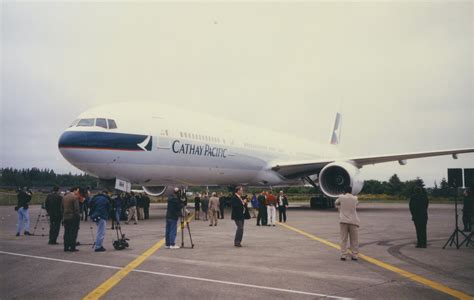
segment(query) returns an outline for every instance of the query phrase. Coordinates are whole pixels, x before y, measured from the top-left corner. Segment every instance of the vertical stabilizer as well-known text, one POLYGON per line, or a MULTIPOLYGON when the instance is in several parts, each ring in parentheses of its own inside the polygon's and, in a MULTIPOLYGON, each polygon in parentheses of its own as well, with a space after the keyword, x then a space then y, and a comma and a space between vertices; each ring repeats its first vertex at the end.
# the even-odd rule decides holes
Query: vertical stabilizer
POLYGON ((340 143, 341 131, 341 126, 342 116, 340 113, 336 113, 336 116, 334 124, 332 131, 330 140, 330 144, 334 145, 338 145, 340 143))

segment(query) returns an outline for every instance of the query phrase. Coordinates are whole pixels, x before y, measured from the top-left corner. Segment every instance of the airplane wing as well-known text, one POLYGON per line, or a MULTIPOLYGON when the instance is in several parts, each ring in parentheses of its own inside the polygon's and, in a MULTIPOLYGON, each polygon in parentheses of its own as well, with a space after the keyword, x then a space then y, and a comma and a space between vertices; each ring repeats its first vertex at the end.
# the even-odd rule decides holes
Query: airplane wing
POLYGON ((456 159, 458 154, 469 153, 474 153, 474 148, 467 148, 465 149, 443 150, 439 151, 421 152, 400 154, 358 157, 352 157, 332 159, 314 160, 275 163, 271 168, 273 170, 277 172, 281 175, 287 178, 297 178, 310 175, 317 174, 327 165, 335 161, 346 161, 351 163, 360 168, 366 165, 371 165, 388 162, 397 161, 401 164, 404 165, 408 159, 412 159, 447 155, 451 155, 456 159))

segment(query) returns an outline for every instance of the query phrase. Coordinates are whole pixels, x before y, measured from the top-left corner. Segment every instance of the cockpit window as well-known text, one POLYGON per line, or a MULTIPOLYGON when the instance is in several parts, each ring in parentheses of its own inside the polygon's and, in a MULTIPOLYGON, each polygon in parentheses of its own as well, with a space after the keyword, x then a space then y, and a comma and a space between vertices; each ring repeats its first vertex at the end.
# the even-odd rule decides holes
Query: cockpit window
POLYGON ((107 119, 109 127, 109 129, 116 129, 117 127, 116 123, 115 121, 111 119, 107 119))
POLYGON ((82 119, 78 122, 77 126, 93 126, 94 124, 94 119, 92 118, 88 119, 82 119))
POLYGON ((102 118, 97 118, 96 121, 96 126, 101 127, 107 129, 107 124, 106 119, 102 118))

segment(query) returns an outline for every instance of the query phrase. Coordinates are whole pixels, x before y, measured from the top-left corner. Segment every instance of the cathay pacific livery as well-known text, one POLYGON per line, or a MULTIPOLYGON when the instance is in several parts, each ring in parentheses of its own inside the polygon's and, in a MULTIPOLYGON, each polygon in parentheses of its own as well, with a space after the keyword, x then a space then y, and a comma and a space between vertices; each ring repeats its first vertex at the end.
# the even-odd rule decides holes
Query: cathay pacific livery
POLYGON ((344 186, 351 185, 353 194, 358 194, 363 186, 363 181, 359 177, 362 166, 394 161, 404 165, 408 159, 447 155, 451 155, 456 159, 459 154, 474 152, 474 148, 360 157, 346 157, 339 152, 337 147, 341 130, 341 115, 337 113, 329 143, 325 145, 219 118, 200 114, 197 122, 195 113, 154 103, 128 104, 124 103, 97 107, 82 113, 60 137, 58 145, 61 153, 71 164, 87 173, 104 180, 115 182, 116 188, 129 191, 132 185, 140 185, 149 195, 162 195, 169 186, 284 186, 309 184, 320 187, 323 193, 330 197, 336 197, 343 192, 344 186))

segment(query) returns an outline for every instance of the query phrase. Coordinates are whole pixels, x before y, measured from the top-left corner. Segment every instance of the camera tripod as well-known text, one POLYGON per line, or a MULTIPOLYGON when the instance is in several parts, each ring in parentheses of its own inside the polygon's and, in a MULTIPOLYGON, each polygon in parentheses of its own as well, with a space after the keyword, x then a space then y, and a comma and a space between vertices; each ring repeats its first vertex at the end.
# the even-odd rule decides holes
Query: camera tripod
POLYGON ((38 214, 36 222, 31 235, 34 236, 36 235, 36 231, 38 227, 38 226, 41 222, 41 227, 42 233, 41 231, 41 236, 48 236, 49 234, 50 233, 45 234, 45 226, 44 222, 46 222, 49 226, 49 216, 43 206, 42 205, 39 213, 40 214, 38 214))
POLYGON ((181 248, 184 248, 184 230, 186 225, 187 230, 188 230, 190 242, 191 244, 191 248, 194 248, 194 246, 193 242, 190 228, 189 221, 186 221, 187 214, 186 207, 187 206, 183 206, 181 213, 180 223, 181 233, 181 248))
POLYGON ((473 247, 474 245, 474 243, 472 239, 474 235, 474 232, 471 232, 466 238, 460 245, 460 247, 465 243, 466 243, 466 247, 470 247, 469 246, 471 243, 473 247))
MULTIPOLYGON (((459 240, 459 234, 463 235, 466 241, 468 237, 465 233, 460 230, 458 226, 458 213, 457 192, 457 187, 455 187, 455 194, 454 198, 455 202, 455 229, 445 244, 442 249, 445 249, 449 242, 449 246, 452 247, 454 244, 458 250, 462 245, 464 242, 463 241, 460 245, 459 240)), ((469 244, 469 241, 466 243, 469 244)))
POLYGON ((92 238, 91 248, 95 248, 96 243, 96 239, 93 231, 93 227, 94 226, 90 225, 90 229, 92 238))

